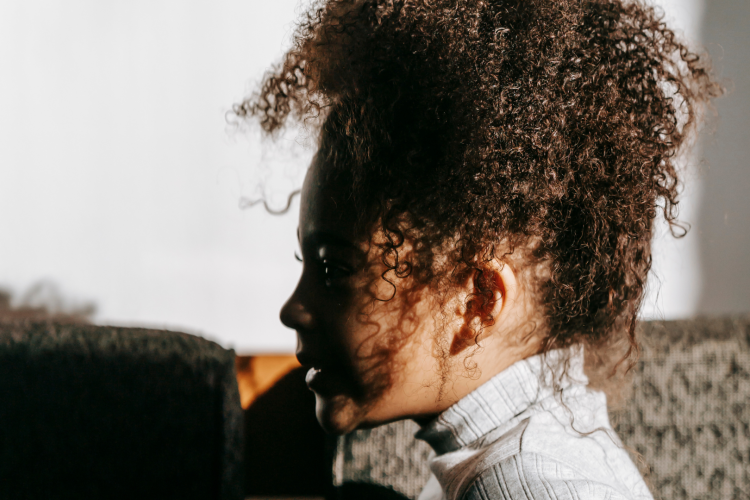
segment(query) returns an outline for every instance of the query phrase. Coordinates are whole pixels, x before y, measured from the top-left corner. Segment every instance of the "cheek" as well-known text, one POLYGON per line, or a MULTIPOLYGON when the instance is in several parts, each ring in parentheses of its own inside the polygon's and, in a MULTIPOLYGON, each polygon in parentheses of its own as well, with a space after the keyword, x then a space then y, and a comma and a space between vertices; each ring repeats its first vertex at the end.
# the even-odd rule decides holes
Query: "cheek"
POLYGON ((377 300, 370 291, 359 300, 340 315, 336 325, 332 330, 336 332, 331 339, 339 351, 342 368, 342 375, 348 374, 350 381, 348 395, 360 405, 367 406, 380 397, 391 384, 393 371, 397 369, 396 358, 405 341, 409 338, 414 327, 412 315, 405 311, 402 303, 395 298, 389 301, 377 300))
POLYGON ((321 425, 331 433, 347 432, 362 423, 375 423, 380 420, 402 417, 412 411, 409 400, 393 395, 411 392, 433 382, 436 371, 433 353, 434 340, 431 326, 434 322, 429 308, 419 295, 400 286, 394 297, 393 288, 378 275, 361 294, 344 309, 340 309, 330 317, 336 321, 330 324, 330 341, 340 353, 342 385, 346 383, 346 389, 333 394, 316 394, 316 412, 321 425))
POLYGON ((390 314, 383 314, 382 323, 384 334, 376 344, 374 351, 380 350, 381 364, 374 369, 368 381, 373 389, 368 393, 375 396, 369 401, 365 417, 367 425, 376 425, 380 423, 433 412, 434 407, 440 396, 445 370, 443 365, 444 357, 438 355, 439 348, 436 344, 435 321, 431 309, 421 303, 406 310, 399 308, 400 314, 396 317, 390 314))
POLYGON ((434 322, 429 309, 423 301, 405 300, 406 294, 400 293, 388 301, 370 301, 365 310, 352 323, 350 342, 348 344, 349 352, 357 367, 357 371, 370 399, 377 398, 394 385, 409 382, 403 377, 411 377, 409 368, 414 362, 414 354, 419 351, 421 365, 426 351, 428 360, 435 361, 431 354, 434 341, 432 333, 434 322))

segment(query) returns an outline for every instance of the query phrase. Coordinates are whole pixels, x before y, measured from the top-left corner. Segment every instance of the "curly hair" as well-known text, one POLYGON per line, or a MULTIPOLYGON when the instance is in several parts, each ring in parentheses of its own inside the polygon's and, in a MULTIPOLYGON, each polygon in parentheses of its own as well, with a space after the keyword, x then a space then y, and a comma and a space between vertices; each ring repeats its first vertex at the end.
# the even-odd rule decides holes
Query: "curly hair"
POLYGON ((444 282, 445 274, 436 269, 437 256, 448 247, 450 269, 483 274, 486 260, 518 250, 527 262, 543 265, 534 282, 545 333, 542 351, 579 343, 594 346, 626 345, 627 351, 617 363, 638 352, 635 325, 651 260, 652 225, 660 208, 671 227, 676 227, 679 180, 676 158, 689 143, 710 99, 721 93, 705 57, 692 52, 665 24, 657 11, 639 0, 326 0, 317 2, 307 11, 281 64, 265 76, 259 91, 234 108, 236 116, 259 119, 262 129, 271 136, 292 120, 320 128, 320 154, 326 154, 329 176, 346 177, 364 236, 376 229, 389 236, 381 248, 384 262, 393 272, 391 279, 408 275, 426 286, 444 282), (414 242, 407 262, 398 255, 406 237, 414 242))

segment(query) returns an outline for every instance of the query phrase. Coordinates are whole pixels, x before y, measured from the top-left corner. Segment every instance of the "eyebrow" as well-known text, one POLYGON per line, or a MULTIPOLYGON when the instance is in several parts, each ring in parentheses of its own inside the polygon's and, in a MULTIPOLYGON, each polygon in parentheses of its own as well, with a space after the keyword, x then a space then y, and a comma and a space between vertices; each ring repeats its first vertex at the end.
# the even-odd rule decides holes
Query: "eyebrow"
MULTIPOLYGON (((332 244, 338 246, 359 250, 359 248, 351 241, 339 235, 325 231, 315 231, 309 236, 310 243, 315 246, 319 246, 323 244, 332 244)), ((301 237, 299 227, 297 231, 298 241, 301 241, 301 237)))

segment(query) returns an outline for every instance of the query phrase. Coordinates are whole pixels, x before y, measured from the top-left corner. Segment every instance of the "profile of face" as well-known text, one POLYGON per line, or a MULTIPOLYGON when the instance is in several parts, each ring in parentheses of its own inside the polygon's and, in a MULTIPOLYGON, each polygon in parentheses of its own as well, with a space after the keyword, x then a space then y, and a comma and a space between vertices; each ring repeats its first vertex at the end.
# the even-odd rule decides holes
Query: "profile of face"
MULTIPOLYGON (((436 415, 506 366, 526 355, 506 341, 507 334, 488 335, 480 351, 462 348, 476 344, 473 333, 465 338, 467 308, 463 305, 467 294, 471 293, 471 278, 467 280, 466 294, 456 294, 455 305, 448 308, 455 316, 435 315, 436 305, 428 289, 408 289, 408 279, 384 280, 380 276, 387 269, 382 262, 378 247, 355 233, 355 213, 344 184, 322 182, 325 165, 318 154, 307 174, 302 190, 298 234, 301 250, 302 272, 297 287, 281 310, 281 322, 297 332, 297 359, 307 370, 306 382, 316 397, 316 416, 324 430, 336 434, 404 418, 428 419, 436 415), (466 374, 466 355, 481 368, 481 374, 466 374)), ((494 277, 500 288, 492 307, 494 317, 508 325, 517 308, 511 306, 519 294, 512 266, 497 266, 494 277)))

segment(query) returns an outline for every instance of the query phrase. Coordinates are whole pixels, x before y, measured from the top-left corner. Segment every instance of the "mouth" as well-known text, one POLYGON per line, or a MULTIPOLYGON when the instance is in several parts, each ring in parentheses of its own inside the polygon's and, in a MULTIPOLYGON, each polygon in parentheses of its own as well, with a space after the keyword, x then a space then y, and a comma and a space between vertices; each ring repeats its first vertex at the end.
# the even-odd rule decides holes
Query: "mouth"
POLYGON ((312 391, 321 396, 331 396, 336 394, 342 390, 341 381, 332 365, 312 356, 305 352, 301 352, 297 354, 297 359, 303 367, 308 369, 305 378, 306 386, 312 391))
POLYGON ((297 351, 295 355, 299 363, 303 366, 310 366, 312 360, 310 356, 305 352, 299 351, 297 351))
POLYGON ((342 380, 337 375, 334 370, 326 368, 310 367, 306 374, 305 379, 307 387, 317 395, 325 397, 332 397, 345 392, 345 388, 342 380))
POLYGON ((315 385, 316 378, 319 378, 322 372, 320 368, 311 367, 306 374, 305 381, 309 389, 311 385, 315 385))
POLYGON ((322 360, 313 356, 307 352, 299 352, 295 355, 298 361, 303 367, 310 369, 311 368, 322 368, 325 364, 322 360))

